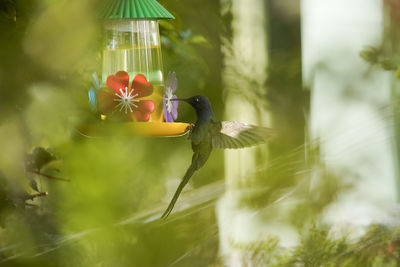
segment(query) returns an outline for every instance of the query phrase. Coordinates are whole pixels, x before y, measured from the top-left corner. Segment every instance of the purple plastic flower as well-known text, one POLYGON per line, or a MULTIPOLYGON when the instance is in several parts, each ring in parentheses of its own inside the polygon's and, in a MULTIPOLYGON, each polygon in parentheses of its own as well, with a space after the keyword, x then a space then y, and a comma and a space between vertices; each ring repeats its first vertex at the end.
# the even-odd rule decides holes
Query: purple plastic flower
POLYGON ((178 97, 173 93, 176 91, 177 87, 177 82, 176 73, 174 72, 169 72, 166 82, 165 93, 163 97, 163 104, 164 118, 166 122, 173 122, 177 119, 178 115, 178 101, 171 101, 171 99, 175 99, 178 97))

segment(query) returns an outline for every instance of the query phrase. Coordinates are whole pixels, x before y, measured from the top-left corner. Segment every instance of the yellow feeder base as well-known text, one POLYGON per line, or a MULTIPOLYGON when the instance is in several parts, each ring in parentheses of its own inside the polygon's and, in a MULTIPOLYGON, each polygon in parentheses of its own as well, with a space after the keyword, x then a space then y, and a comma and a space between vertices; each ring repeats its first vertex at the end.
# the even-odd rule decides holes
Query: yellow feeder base
POLYGON ((190 124, 177 122, 173 123, 159 122, 130 122, 112 123, 105 122, 101 123, 80 125, 76 127, 78 131, 82 134, 86 136, 108 136, 112 135, 133 136, 162 136, 166 137, 171 136, 180 136, 186 134, 190 124))

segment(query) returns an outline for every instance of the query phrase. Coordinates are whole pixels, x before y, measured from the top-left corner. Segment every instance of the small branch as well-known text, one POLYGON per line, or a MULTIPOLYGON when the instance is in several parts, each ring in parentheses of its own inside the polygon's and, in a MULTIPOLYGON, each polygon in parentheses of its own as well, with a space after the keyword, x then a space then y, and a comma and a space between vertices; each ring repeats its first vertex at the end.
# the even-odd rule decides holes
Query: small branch
POLYGON ((34 198, 47 196, 49 194, 46 192, 40 192, 36 194, 29 195, 28 199, 33 200, 34 198))
POLYGON ((36 171, 32 170, 28 170, 28 172, 39 175, 43 176, 49 179, 58 180, 63 181, 70 182, 70 180, 65 178, 61 178, 53 176, 46 174, 36 171))

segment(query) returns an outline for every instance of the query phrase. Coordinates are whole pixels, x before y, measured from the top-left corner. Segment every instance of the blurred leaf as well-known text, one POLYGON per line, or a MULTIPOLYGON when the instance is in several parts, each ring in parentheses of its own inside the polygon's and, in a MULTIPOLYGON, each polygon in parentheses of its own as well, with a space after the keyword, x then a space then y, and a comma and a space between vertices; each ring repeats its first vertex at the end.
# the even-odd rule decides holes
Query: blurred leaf
POLYGON ((374 64, 378 63, 379 55, 380 53, 378 49, 374 47, 370 46, 368 46, 359 53, 360 57, 370 64, 374 64))
POLYGON ((31 188, 37 192, 41 192, 40 191, 38 187, 37 183, 31 175, 27 174, 26 176, 28 180, 29 185, 31 188))
POLYGON ((204 45, 208 47, 211 47, 210 43, 208 41, 204 36, 200 35, 194 35, 187 38, 187 42, 191 43, 196 44, 204 45))
POLYGON ((385 59, 380 62, 380 66, 385 70, 396 70, 397 67, 395 63, 390 59, 385 59))
POLYGON ((34 170, 39 171, 41 170, 43 166, 56 159, 56 157, 51 153, 47 150, 42 147, 35 147, 32 152, 32 153, 27 155, 26 164, 25 166, 26 170, 30 171, 34 170))

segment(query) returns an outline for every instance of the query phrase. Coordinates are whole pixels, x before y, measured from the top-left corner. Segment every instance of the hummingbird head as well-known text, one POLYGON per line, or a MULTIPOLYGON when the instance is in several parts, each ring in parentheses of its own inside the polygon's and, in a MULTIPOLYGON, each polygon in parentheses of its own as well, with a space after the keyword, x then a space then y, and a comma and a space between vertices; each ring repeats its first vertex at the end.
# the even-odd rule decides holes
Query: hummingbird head
POLYGON ((198 119, 202 120, 203 119, 214 118, 210 102, 209 101, 206 96, 201 95, 197 95, 184 99, 172 99, 170 100, 179 101, 184 101, 190 104, 196 111, 198 118, 198 119))

